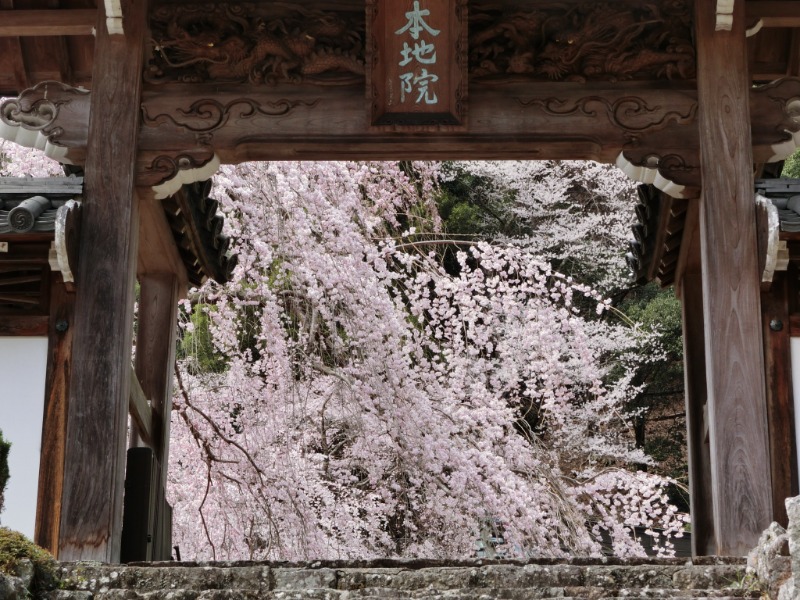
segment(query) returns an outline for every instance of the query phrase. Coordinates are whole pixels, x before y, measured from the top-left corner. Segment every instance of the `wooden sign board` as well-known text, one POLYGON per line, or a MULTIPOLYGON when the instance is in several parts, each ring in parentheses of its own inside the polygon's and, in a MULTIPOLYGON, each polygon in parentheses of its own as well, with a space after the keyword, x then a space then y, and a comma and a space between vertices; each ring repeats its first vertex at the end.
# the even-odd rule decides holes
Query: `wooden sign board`
POLYGON ((434 131, 463 127, 465 123, 467 76, 467 0, 368 0, 367 8, 367 89, 372 127, 383 129, 409 131, 434 131))

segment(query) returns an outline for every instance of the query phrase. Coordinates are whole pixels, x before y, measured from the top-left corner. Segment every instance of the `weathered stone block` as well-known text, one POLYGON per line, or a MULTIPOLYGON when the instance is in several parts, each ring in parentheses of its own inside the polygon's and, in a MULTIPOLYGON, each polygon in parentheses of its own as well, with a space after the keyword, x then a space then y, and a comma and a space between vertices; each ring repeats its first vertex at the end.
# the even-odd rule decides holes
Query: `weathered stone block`
POLYGON ((748 555, 747 572, 757 578, 764 587, 771 598, 777 598, 781 586, 791 575, 791 562, 789 555, 788 535, 785 529, 777 523, 773 522, 761 535, 756 547, 748 555))
POLYGON ((276 568, 273 572, 274 590, 306 590, 322 588, 337 588, 337 571, 327 568, 314 569, 304 568, 276 568))

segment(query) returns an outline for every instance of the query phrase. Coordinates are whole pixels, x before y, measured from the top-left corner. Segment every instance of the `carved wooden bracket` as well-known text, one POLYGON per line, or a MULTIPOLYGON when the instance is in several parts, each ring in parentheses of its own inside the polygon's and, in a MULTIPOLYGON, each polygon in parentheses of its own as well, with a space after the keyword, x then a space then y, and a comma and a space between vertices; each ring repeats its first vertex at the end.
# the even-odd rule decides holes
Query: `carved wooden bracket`
MULTIPOLYGON (((631 145, 625 148, 616 163, 635 180, 653 184, 674 197, 690 198, 696 195, 700 186, 699 162, 696 139, 686 140, 677 147, 667 130, 652 129, 631 145), (676 186, 671 186, 662 180, 667 180, 676 186)), ((758 162, 776 162, 790 156, 800 145, 800 78, 785 78, 766 85, 752 88, 750 93, 751 124, 754 160, 758 162)))
POLYGON ((90 91, 72 87, 59 82, 47 81, 23 91, 19 97, 6 99, 0 105, 0 138, 14 142, 23 146, 42 150, 50 157, 61 162, 71 164, 80 164, 84 161, 88 132, 90 101, 90 91))
POLYGON ((800 78, 783 78, 783 79, 752 89, 750 95, 750 103, 752 119, 752 131, 754 142, 754 159, 758 162, 776 162, 790 156, 800 145, 800 78))
POLYGON ((177 192, 184 185, 206 180, 213 176, 219 168, 221 159, 209 148, 199 148, 173 155, 163 154, 154 157, 148 164, 146 156, 140 156, 139 174, 137 180, 137 186, 152 188, 155 199, 164 199, 177 192))
POLYGON ((621 152, 617 159, 616 164, 625 174, 633 180, 642 183, 651 184, 673 198, 684 199, 696 198, 699 194, 700 184, 700 176, 699 161, 695 152, 688 151, 684 154, 674 153, 667 151, 660 154, 650 150, 622 151, 621 152))

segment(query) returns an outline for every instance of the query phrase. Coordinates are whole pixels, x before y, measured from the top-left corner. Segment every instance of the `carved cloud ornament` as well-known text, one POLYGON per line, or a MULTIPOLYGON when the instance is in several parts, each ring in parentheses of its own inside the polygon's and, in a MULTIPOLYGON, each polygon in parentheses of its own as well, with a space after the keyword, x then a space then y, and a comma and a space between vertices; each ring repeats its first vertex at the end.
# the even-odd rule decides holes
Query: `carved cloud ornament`
POLYGON ((469 47, 471 80, 490 81, 517 78, 559 81, 614 81, 648 79, 692 79, 695 75, 695 52, 692 40, 692 4, 683 0, 670 0, 666 2, 620 0, 613 2, 557 3, 526 3, 510 9, 479 4, 470 8, 470 34, 469 47))
POLYGON ((169 113, 162 113, 150 116, 147 106, 143 106, 143 121, 146 126, 156 126, 162 123, 168 123, 193 133, 206 136, 223 127, 231 120, 235 121, 246 120, 256 117, 278 117, 287 115, 300 105, 309 108, 315 106, 319 100, 309 101, 281 99, 273 101, 260 101, 248 98, 240 98, 224 103, 214 99, 204 99, 194 102, 187 109, 177 108, 169 113))
MULTIPOLYGON (((697 197, 699 190, 699 166, 696 159, 689 161, 683 156, 679 154, 670 154, 658 155, 647 151, 638 153, 620 152, 615 164, 632 180, 640 183, 651 184, 671 197, 681 199, 689 199, 697 197)), ((694 156, 695 152, 690 152, 689 155, 694 156)))
POLYGON ((152 187, 155 199, 164 199, 177 192, 184 185, 190 184, 208 179, 216 173, 220 165, 220 158, 209 148, 203 148, 176 155, 163 154, 156 157, 147 165, 140 168, 137 184, 141 186, 152 187))
POLYGON ((524 100, 517 99, 522 106, 534 106, 553 116, 571 116, 577 114, 593 118, 604 114, 612 124, 633 136, 661 130, 672 124, 685 125, 693 123, 696 119, 697 103, 681 108, 672 109, 661 105, 651 106, 642 98, 630 95, 613 100, 602 96, 587 96, 582 98, 569 100, 556 98, 524 100))
POLYGON ((299 4, 270 2, 257 4, 200 3, 161 6, 151 14, 152 54, 145 76, 149 82, 230 82, 271 84, 284 83, 350 84, 364 81, 364 11, 339 12, 315 10, 299 4))
POLYGON ((759 116, 752 121, 753 138, 757 142, 754 146, 754 158, 759 161, 774 162, 788 158, 800 145, 800 78, 786 77, 762 86, 752 88, 750 95, 751 114, 759 116))
POLYGON ((70 163, 82 163, 88 136, 88 128, 90 101, 90 91, 80 88, 75 88, 59 82, 47 81, 23 91, 18 98, 9 98, 0 103, 0 138, 11 141, 23 146, 42 150, 50 157, 61 162, 70 163))

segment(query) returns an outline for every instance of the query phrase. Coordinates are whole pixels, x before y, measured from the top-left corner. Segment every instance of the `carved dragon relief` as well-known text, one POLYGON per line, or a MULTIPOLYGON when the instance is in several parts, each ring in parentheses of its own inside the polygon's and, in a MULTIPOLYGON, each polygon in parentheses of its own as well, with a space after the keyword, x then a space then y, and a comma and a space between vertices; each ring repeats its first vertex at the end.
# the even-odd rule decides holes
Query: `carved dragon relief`
POLYGON ((572 4, 551 2, 509 9, 501 9, 479 4, 470 9, 470 73, 472 81, 488 81, 512 78, 527 78, 556 81, 614 81, 644 79, 693 79, 696 71, 695 51, 692 39, 692 6, 690 0, 670 0, 665 3, 625 1, 572 4))
POLYGON ((146 80, 156 83, 172 81, 195 82, 239 82, 272 84, 283 83, 350 84, 364 82, 364 15, 360 12, 351 13, 314 10, 298 4, 269 2, 260 4, 204 3, 161 6, 151 14, 152 56, 145 73, 146 80))

